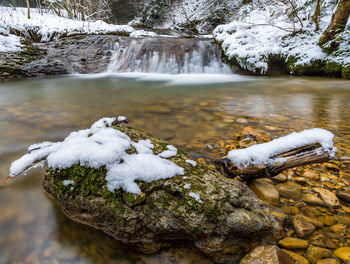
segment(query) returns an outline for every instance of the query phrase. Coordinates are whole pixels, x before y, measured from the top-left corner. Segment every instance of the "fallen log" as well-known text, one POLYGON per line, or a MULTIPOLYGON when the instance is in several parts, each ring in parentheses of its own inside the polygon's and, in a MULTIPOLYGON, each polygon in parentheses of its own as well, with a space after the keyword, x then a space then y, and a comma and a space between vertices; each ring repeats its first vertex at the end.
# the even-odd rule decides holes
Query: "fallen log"
POLYGON ((311 130, 306 130, 300 133, 293 133, 287 136, 279 138, 270 142, 256 145, 243 149, 230 151, 227 157, 221 160, 221 164, 227 177, 230 178, 238 177, 246 182, 257 178, 270 177, 276 176, 284 170, 300 166, 316 163, 322 163, 327 161, 334 157, 336 149, 333 146, 332 138, 333 134, 328 131, 320 129, 313 129, 311 130), (312 132, 322 132, 319 134, 312 135, 312 132))

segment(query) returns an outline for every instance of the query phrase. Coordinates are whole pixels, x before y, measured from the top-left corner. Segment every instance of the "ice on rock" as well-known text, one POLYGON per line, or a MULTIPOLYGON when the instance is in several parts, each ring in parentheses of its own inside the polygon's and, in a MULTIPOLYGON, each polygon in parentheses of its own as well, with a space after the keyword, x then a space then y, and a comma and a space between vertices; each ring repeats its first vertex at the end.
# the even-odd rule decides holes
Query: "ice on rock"
POLYGON ((251 146, 247 148, 243 149, 231 150, 228 154, 228 159, 232 162, 237 166, 241 168, 250 165, 258 165, 269 164, 272 157, 278 154, 291 149, 300 147, 304 145, 315 143, 319 143, 324 150, 328 151, 330 157, 334 157, 336 149, 333 145, 333 139, 334 135, 330 131, 323 129, 317 128, 305 130, 299 133, 295 132, 283 137, 281 137, 270 142, 251 146))
MULTIPOLYGON (((56 169, 63 169, 68 168, 76 164, 92 168, 98 168, 102 166, 106 166, 107 170, 106 178, 108 190, 113 191, 120 188, 128 192, 139 194, 141 190, 135 182, 135 180, 150 182, 161 179, 165 179, 184 174, 184 169, 161 156, 154 155, 152 150, 154 146, 149 139, 134 142, 124 133, 109 126, 117 119, 113 118, 102 118, 96 122, 88 129, 73 132, 61 142, 45 142, 31 145, 28 149, 30 153, 26 154, 19 159, 13 162, 10 168, 10 177, 14 177, 41 162, 45 160, 49 168, 56 169), (136 149, 137 154, 129 154, 125 152, 133 147, 136 149)), ((168 151, 175 155, 178 150, 174 147, 168 144, 168 151)))

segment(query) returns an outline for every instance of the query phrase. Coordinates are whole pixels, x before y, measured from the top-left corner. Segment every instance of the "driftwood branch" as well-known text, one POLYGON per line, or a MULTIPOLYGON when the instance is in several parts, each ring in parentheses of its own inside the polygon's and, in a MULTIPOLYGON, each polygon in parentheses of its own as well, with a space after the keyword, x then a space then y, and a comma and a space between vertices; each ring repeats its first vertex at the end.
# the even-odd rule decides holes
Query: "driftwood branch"
POLYGON ((225 157, 221 162, 221 164, 224 169, 226 176, 230 178, 239 177, 243 180, 248 181, 256 178, 271 177, 275 176, 287 169, 309 164, 327 162, 330 158, 329 154, 329 150, 322 148, 319 143, 313 143, 289 150, 282 153, 279 153, 270 159, 269 163, 261 165, 249 165, 243 168, 239 168, 225 157))

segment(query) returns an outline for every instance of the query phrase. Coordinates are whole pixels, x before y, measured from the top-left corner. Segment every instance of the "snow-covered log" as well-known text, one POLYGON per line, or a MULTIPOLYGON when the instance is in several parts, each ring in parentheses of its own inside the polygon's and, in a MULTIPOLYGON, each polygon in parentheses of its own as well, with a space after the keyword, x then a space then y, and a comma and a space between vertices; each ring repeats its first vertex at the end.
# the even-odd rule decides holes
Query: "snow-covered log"
POLYGON ((293 133, 284 137, 281 137, 270 142, 256 145, 243 149, 233 150, 228 153, 228 156, 221 161, 222 166, 228 178, 240 177, 243 180, 248 181, 257 178, 276 176, 284 170, 308 164, 325 162, 334 157, 336 149, 333 145, 333 134, 325 129, 315 129, 305 130, 299 133, 293 133))

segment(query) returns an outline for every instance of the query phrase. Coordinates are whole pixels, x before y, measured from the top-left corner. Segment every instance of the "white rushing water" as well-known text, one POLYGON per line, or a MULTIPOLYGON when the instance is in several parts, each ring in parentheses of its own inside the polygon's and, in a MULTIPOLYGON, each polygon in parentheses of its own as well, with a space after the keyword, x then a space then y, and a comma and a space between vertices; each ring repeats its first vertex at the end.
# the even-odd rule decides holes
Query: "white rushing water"
POLYGON ((233 74, 232 69, 226 64, 221 61, 220 56, 220 51, 214 43, 210 40, 185 39, 167 38, 145 38, 141 39, 133 39, 130 41, 119 41, 115 43, 111 49, 112 53, 111 59, 107 71, 109 73, 147 73, 170 74, 233 74))

